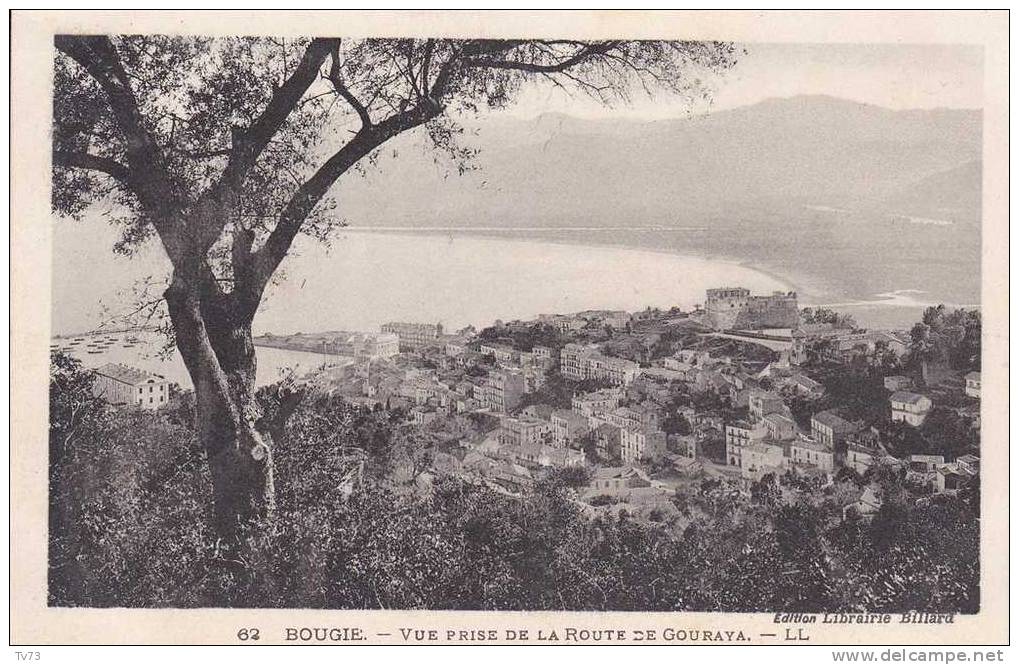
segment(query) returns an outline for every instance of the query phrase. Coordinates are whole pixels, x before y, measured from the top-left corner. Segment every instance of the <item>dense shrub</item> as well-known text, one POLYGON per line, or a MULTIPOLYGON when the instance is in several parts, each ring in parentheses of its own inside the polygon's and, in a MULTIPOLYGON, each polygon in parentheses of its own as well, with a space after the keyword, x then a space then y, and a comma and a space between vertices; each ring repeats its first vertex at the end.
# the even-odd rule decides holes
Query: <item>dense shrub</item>
POLYGON ((682 525, 617 516, 590 517, 573 498, 581 473, 557 473, 520 500, 452 478, 435 477, 430 484, 398 472, 419 455, 415 438, 396 434, 401 420, 383 411, 357 408, 337 399, 306 396, 276 440, 278 511, 273 521, 250 526, 240 553, 226 555, 210 529, 211 489, 202 453, 190 428, 187 399, 156 412, 113 411, 91 395, 88 373, 62 359, 53 368, 51 443, 50 604, 65 606, 222 606, 364 608, 766 611, 877 610, 977 611, 979 522, 967 501, 945 497, 916 505, 887 477, 889 500, 872 522, 842 518, 840 502, 809 484, 768 483, 755 491, 756 501, 730 483, 711 479, 685 497, 682 525), (781 503, 781 487, 800 498, 781 503))

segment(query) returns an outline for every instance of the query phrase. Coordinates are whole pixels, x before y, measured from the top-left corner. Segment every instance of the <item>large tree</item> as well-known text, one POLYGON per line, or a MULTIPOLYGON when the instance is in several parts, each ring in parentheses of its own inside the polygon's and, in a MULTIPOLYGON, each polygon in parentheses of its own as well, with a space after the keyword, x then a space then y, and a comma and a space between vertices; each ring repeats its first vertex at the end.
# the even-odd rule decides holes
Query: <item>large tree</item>
POLYGON ((334 224, 329 191, 346 172, 362 168, 388 139, 423 125, 435 146, 460 160, 470 153, 457 144, 455 117, 509 104, 525 82, 536 81, 585 94, 605 103, 626 98, 633 91, 662 89, 683 95, 702 94, 704 70, 724 70, 734 63, 735 49, 732 44, 707 42, 534 40, 200 38, 196 37, 63 35, 55 39, 53 163, 53 205, 59 213, 78 217, 95 203, 104 203, 124 232, 115 249, 127 253, 150 237, 159 240, 173 269, 163 296, 174 339, 195 387, 198 433, 205 447, 213 481, 217 532, 229 540, 245 520, 272 512, 274 501, 271 435, 254 398, 255 358, 250 326, 268 285, 300 232, 323 238, 334 224))

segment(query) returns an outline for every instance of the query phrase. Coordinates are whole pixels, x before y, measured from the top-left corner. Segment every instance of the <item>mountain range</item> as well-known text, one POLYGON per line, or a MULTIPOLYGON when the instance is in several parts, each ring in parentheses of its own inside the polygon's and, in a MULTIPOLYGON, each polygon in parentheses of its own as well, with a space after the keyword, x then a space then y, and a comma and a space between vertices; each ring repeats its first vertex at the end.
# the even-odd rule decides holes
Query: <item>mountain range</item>
POLYGON ((551 113, 528 119, 497 114, 465 122, 459 144, 479 151, 470 163, 473 169, 459 175, 456 164, 429 146, 423 134, 400 137, 362 178, 351 178, 340 185, 340 212, 355 226, 427 226, 441 224, 469 226, 540 226, 678 224, 688 221, 724 220, 765 210, 774 213, 802 212, 805 206, 864 212, 872 223, 890 215, 934 218, 975 227, 980 226, 982 113, 967 109, 893 110, 822 95, 769 99, 753 105, 701 115, 654 121, 615 118, 587 119, 551 113))

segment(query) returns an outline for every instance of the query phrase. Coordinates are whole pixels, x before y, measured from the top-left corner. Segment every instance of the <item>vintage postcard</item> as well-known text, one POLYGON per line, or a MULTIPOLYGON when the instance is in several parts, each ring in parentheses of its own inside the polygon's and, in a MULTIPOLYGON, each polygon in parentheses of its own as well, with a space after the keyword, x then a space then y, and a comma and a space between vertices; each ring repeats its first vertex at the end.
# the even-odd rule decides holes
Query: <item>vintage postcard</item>
POLYGON ((12 12, 12 247, 11 644, 451 644, 1000 645, 1008 642, 1008 12, 549 12, 42 12, 12 12))

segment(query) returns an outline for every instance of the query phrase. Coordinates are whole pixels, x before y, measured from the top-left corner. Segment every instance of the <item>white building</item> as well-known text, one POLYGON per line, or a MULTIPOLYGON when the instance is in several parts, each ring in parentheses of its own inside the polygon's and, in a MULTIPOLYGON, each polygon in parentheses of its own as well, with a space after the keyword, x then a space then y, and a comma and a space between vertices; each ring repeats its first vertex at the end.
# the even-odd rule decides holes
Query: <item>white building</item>
POLYGON ((594 392, 578 394, 572 398, 572 410, 588 418, 594 417, 598 413, 611 410, 617 407, 622 398, 622 392, 618 389, 605 389, 594 392))
POLYGON ((783 447, 762 442, 758 442, 743 447, 740 463, 741 475, 745 478, 759 480, 763 475, 780 470, 784 464, 783 447))
POLYGON ((737 421, 725 425, 726 458, 729 465, 742 467, 742 457, 743 451, 746 447, 764 439, 769 433, 766 425, 762 422, 751 424, 744 421, 737 421))
POLYGON ((443 329, 441 324, 431 324, 400 322, 389 322, 380 327, 381 333, 392 333, 398 335, 399 345, 402 349, 413 350, 425 346, 438 343, 439 338, 442 334, 443 329))
POLYGON ((893 421, 903 421, 915 427, 922 425, 933 405, 932 401, 924 395, 906 391, 897 391, 891 395, 890 400, 893 421))
POLYGON ((168 399, 169 382, 161 376, 121 364, 109 363, 95 370, 96 378, 93 389, 95 395, 103 398, 111 404, 136 406, 149 409, 154 409, 166 404, 168 399))
POLYGON ((853 423, 847 421, 831 411, 822 411, 813 415, 811 422, 811 436, 815 441, 832 448, 858 429, 853 423))
POLYGON ((662 431, 644 427, 636 427, 634 428, 621 428, 620 457, 624 463, 634 463, 644 460, 659 460, 666 454, 666 434, 662 431))
POLYGON ((875 464, 877 451, 851 442, 847 443, 846 460, 846 466, 852 469, 857 473, 862 475, 875 464))
POLYGON ((550 430, 549 422, 531 418, 523 418, 507 417, 502 419, 498 437, 499 443, 503 445, 520 446, 534 446, 543 444, 549 436, 550 430))
POLYGON ((810 465, 827 472, 832 472, 834 468, 834 454, 832 450, 823 444, 810 440, 800 439, 790 444, 790 451, 789 460, 794 463, 810 465))
POLYGON ((598 379, 607 381, 617 386, 629 385, 640 374, 640 368, 638 364, 628 360, 606 356, 601 353, 594 347, 575 344, 566 344, 560 352, 560 371, 565 378, 577 381, 588 379, 598 379))

